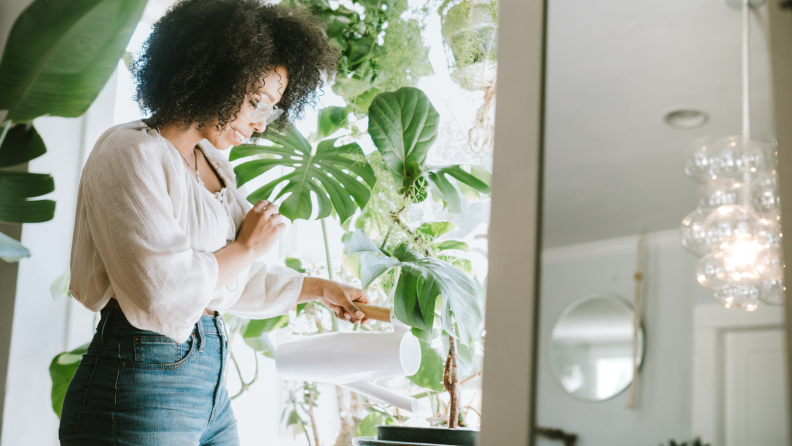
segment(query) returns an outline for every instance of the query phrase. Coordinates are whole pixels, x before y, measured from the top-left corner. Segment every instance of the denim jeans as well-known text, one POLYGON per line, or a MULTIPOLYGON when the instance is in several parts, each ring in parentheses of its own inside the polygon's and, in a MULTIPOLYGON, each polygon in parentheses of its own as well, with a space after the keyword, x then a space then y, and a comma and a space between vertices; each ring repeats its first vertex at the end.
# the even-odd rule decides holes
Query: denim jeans
POLYGON ((171 446, 201 445, 224 446, 239 445, 236 422, 224 382, 228 353, 227 334, 221 316, 203 315, 187 341, 181 344, 159 333, 137 329, 127 321, 120 309, 104 309, 94 337, 69 386, 65 398, 59 430, 59 438, 62 446, 82 445, 171 446))

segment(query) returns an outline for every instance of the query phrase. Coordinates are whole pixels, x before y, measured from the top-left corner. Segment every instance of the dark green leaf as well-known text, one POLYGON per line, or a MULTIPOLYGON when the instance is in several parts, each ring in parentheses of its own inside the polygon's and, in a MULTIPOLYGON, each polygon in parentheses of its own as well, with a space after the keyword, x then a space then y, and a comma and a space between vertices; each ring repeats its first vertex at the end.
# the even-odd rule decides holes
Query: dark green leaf
POLYGON ((60 418, 62 410, 64 398, 70 382, 76 371, 83 354, 87 353, 88 343, 69 352, 60 354, 54 357, 49 368, 50 375, 52 382, 51 399, 54 412, 60 418))
POLYGON ((442 382, 443 378, 443 373, 445 366, 445 358, 427 343, 419 340, 421 348, 421 366, 418 372, 414 375, 407 377, 410 381, 419 386, 431 390, 441 392, 445 390, 442 382))
POLYGON ((417 88, 404 87, 394 92, 382 93, 375 97, 369 109, 369 122, 368 131, 375 145, 382 155, 388 169, 403 193, 414 183, 423 168, 428 151, 437 138, 439 115, 425 94, 417 88))
POLYGON ((7 119, 17 122, 26 122, 43 115, 78 117, 86 111, 114 71, 142 15, 147 0, 35 0, 16 20, 9 35, 0 64, 0 109, 8 110, 7 119))
POLYGON ((274 201, 283 196, 288 196, 280 205, 280 213, 291 220, 310 218, 313 210, 311 194, 315 196, 319 206, 317 218, 321 219, 330 215, 332 207, 336 209, 342 223, 352 216, 357 208, 364 208, 370 197, 369 187, 373 187, 376 181, 373 169, 365 160, 363 152, 356 143, 335 147, 335 139, 321 141, 313 154, 311 144, 292 126, 288 126, 282 131, 273 131, 267 136, 276 146, 260 146, 246 145, 235 147, 230 155, 232 160, 254 155, 273 155, 279 158, 261 159, 246 162, 235 167, 238 185, 240 186, 278 166, 293 168, 293 171, 268 183, 249 195, 248 200, 253 203, 266 199, 274 201), (284 182, 286 186, 275 196, 275 189, 284 182))
POLYGON ((11 128, 8 132, 0 147, 0 168, 12 166, 24 163, 36 158, 46 153, 46 148, 42 139, 33 126, 28 124, 20 124, 11 128))
POLYGON ((51 220, 54 216, 55 206, 55 202, 51 200, 44 200, 28 201, 16 199, 12 199, 0 198, 0 221, 14 223, 37 223, 51 220))
POLYGON ((351 110, 350 107, 342 107, 333 106, 322 109, 319 113, 318 119, 317 138, 322 139, 328 137, 344 126, 347 120, 347 117, 351 110))
POLYGON ((433 333, 414 327, 412 327, 411 330, 412 334, 420 340, 421 340, 427 343, 431 344, 433 337, 433 333))
POLYGON ((40 196, 54 191, 55 187, 54 181, 51 175, 25 172, 11 171, 0 171, 0 191, 4 199, 21 199, 40 196))

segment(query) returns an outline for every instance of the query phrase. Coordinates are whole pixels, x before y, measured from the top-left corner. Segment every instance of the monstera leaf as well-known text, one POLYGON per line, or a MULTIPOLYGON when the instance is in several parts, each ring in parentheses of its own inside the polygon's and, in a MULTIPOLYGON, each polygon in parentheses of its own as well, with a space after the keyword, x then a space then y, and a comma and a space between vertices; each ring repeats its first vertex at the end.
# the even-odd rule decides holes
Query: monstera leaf
POLYGON ((282 130, 272 130, 267 137, 275 146, 253 145, 240 145, 231 150, 230 161, 257 155, 259 159, 246 162, 235 167, 238 185, 242 185, 278 166, 293 168, 291 172, 266 184, 250 194, 247 199, 252 203, 265 199, 272 201, 288 195, 280 205, 280 213, 291 220, 299 219, 309 219, 313 210, 311 194, 315 195, 319 207, 317 218, 321 219, 330 215, 334 207, 342 223, 352 216, 357 208, 364 208, 370 197, 370 188, 376 184, 375 174, 357 143, 336 146, 336 139, 324 140, 314 149, 304 136, 291 125, 282 130), (276 194, 276 188, 284 183, 284 187, 276 194))
POLYGON ((483 313, 476 283, 468 276, 454 266, 444 261, 429 257, 409 249, 406 244, 399 245, 389 255, 378 248, 361 229, 354 233, 347 249, 349 255, 358 254, 360 262, 361 280, 364 287, 368 286, 374 279, 389 269, 397 267, 401 268, 394 296, 394 309, 397 318, 406 324, 431 333, 434 321, 436 300, 442 295, 442 325, 447 332, 456 336, 467 346, 472 342, 478 328, 483 320, 483 313), (457 330, 453 329, 455 320, 457 330))
POLYGON ((10 32, 0 65, 0 110, 9 110, 6 119, 16 122, 26 122, 43 115, 74 117, 82 115, 97 96, 115 69, 142 15, 147 0, 35 0, 16 20, 10 32))
POLYGON ((428 151, 437 138, 439 115, 426 95, 419 88, 403 87, 396 91, 379 94, 372 102, 369 111, 369 120, 368 131, 375 145, 382 155, 387 168, 400 188, 399 193, 407 194, 411 186, 416 182, 423 172, 428 151))

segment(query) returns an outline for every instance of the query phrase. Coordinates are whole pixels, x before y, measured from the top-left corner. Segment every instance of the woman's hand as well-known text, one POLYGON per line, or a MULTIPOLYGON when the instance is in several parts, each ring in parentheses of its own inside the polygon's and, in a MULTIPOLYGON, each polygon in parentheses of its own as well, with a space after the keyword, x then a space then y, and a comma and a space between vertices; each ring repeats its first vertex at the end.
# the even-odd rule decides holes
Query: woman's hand
POLYGON ((368 304, 369 300, 365 292, 359 289, 332 281, 313 277, 306 277, 303 286, 299 301, 302 302, 318 298, 325 306, 335 313, 336 317, 353 323, 362 322, 366 322, 365 314, 353 303, 356 302, 368 304))
POLYGON ((281 216, 277 212, 279 208, 275 205, 266 200, 261 200, 247 214, 242 224, 235 242, 240 244, 253 253, 253 258, 259 258, 268 252, 273 246, 280 236, 285 227, 281 216))

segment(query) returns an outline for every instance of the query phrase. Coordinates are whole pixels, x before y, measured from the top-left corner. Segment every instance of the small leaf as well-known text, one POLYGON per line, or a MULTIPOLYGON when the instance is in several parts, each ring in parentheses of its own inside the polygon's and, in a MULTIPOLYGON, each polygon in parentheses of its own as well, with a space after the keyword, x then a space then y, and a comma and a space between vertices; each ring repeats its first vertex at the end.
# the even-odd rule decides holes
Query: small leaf
POLYGON ((350 112, 350 107, 345 107, 331 106, 323 109, 319 112, 316 138, 321 139, 328 137, 343 127, 347 120, 347 117, 350 112))
POLYGON ((55 413, 60 419, 64 400, 69 384, 77 369, 81 360, 83 354, 87 353, 88 343, 68 352, 62 353, 54 357, 49 368, 50 376, 52 381, 51 398, 52 406, 55 413))
POLYGON ((300 273, 305 273, 306 270, 302 267, 302 263, 299 259, 290 257, 285 258, 285 265, 290 268, 300 273))
POLYGON ((243 338, 258 338, 263 333, 269 332, 286 326, 289 321, 289 316, 286 314, 262 320, 250 320, 246 329, 243 335, 243 338))
POLYGON ((243 337, 243 342, 255 351, 260 353, 269 358, 274 359, 275 349, 270 340, 267 332, 263 332, 257 337, 243 337))
POLYGON ((356 437, 376 437, 378 434, 376 425, 384 424, 383 416, 379 413, 369 413, 360 423, 356 432, 356 437))
POLYGON ((446 204, 450 212, 459 214, 463 212, 462 203, 464 197, 456 187, 449 181, 448 177, 454 178, 459 184, 463 184, 481 193, 490 194, 490 180, 479 170, 475 171, 477 175, 466 172, 461 165, 450 165, 446 166, 438 166, 427 169, 426 176, 432 184, 432 189, 446 204), (479 178, 484 177, 486 181, 479 178))
POLYGON ((50 284, 50 292, 54 300, 58 300, 69 295, 70 271, 68 269, 65 273, 60 276, 54 281, 50 284))
POLYGON ((442 235, 453 230, 458 229, 457 225, 451 222, 445 221, 438 221, 440 222, 425 223, 418 227, 417 230, 419 232, 430 235, 434 238, 440 237, 442 235))
POLYGON ((1 259, 7 262, 17 262, 23 258, 30 256, 30 251, 16 240, 0 232, 0 259, 1 259))
POLYGON ((46 148, 42 139, 32 124, 18 124, 10 129, 0 147, 0 168, 12 166, 24 163, 34 159, 46 153, 46 148))
POLYGON ((467 252, 469 248, 468 244, 462 241, 456 240, 446 240, 436 244, 435 246, 438 251, 449 250, 459 250, 467 252))

